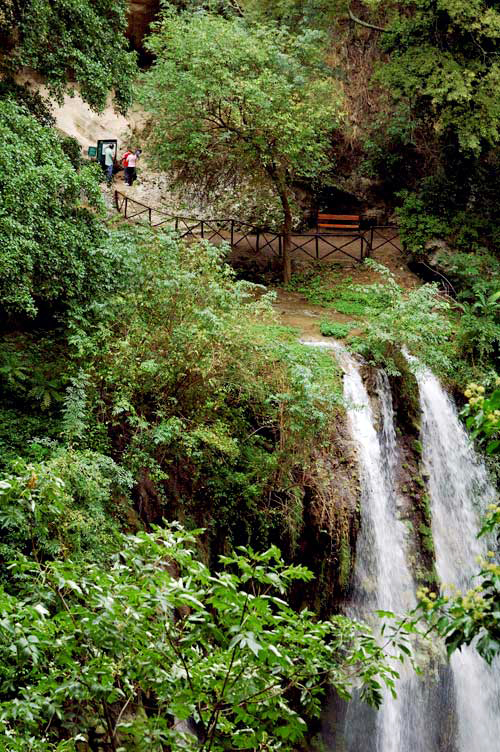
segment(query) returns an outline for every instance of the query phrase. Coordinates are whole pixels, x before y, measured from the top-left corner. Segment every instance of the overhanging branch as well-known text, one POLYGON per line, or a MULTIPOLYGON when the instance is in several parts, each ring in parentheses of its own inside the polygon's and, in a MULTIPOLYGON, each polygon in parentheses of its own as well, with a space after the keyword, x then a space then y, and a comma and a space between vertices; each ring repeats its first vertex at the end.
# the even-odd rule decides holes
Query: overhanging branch
POLYGON ((357 24, 369 29, 374 30, 381 32, 386 32, 388 29, 370 23, 363 20, 354 15, 350 7, 348 7, 348 13, 351 20, 357 24))

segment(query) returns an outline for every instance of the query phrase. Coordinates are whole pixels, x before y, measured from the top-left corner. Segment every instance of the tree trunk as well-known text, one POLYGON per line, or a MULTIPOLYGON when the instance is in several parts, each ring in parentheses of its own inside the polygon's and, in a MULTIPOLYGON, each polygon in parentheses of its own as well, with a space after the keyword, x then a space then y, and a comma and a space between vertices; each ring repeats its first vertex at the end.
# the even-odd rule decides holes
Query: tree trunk
POLYGON ((286 186, 280 187, 279 190, 280 199, 282 204, 284 220, 282 225, 283 241, 283 279, 285 284, 289 283, 291 279, 291 263, 290 250, 292 226, 292 215, 288 197, 286 186))

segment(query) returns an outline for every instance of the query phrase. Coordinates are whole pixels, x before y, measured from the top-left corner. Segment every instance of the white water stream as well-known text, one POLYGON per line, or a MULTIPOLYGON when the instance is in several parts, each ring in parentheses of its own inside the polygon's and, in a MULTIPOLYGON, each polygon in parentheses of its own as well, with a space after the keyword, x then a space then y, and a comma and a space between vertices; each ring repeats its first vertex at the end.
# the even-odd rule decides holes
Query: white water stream
MULTIPOLYGON (((406 540, 406 528, 398 517, 395 473, 399 460, 396 439, 391 391, 387 375, 380 370, 376 376, 376 394, 380 415, 378 431, 369 396, 361 376, 358 363, 343 350, 338 350, 338 356, 344 370, 344 394, 351 406, 348 411, 352 435, 358 447, 358 460, 362 487, 361 498, 361 527, 356 548, 356 565, 352 597, 350 601, 349 614, 368 621, 374 609, 390 610, 402 615, 415 605, 414 582, 407 563, 406 540)), ((359 703, 355 701, 349 705, 345 723, 344 744, 347 752, 370 750, 377 752, 430 752, 430 727, 427 723, 424 711, 423 685, 409 667, 399 667, 401 678, 397 684, 398 695, 395 699, 386 691, 383 705, 376 715, 374 730, 370 729, 370 724, 360 711, 359 703)))
MULTIPOLYGON (((435 678, 418 679, 409 668, 402 668, 395 701, 387 692, 382 708, 375 714, 355 698, 342 710, 334 700, 325 715, 323 739, 329 752, 500 752, 500 666, 497 662, 492 668, 470 647, 454 654, 449 668, 443 665, 435 678)), ((414 582, 408 562, 405 527, 399 518, 395 476, 399 460, 390 386, 385 372, 377 372, 375 386, 379 425, 356 361, 338 344, 308 342, 333 349, 344 371, 344 388, 352 437, 357 447, 361 487, 361 527, 356 546, 356 564, 348 613, 355 618, 370 621, 373 610, 380 609, 404 613, 415 605, 414 582)), ((437 572, 441 582, 466 590, 473 585, 473 577, 478 568, 477 559, 486 553, 486 543, 477 537, 481 514, 496 497, 484 467, 477 458, 452 402, 435 377, 427 370, 420 368, 416 370, 422 417, 423 461, 428 478, 437 572)), ((416 366, 416 361, 407 355, 408 362, 416 366)))
MULTIPOLYGON (((380 416, 378 427, 367 390, 362 379, 358 362, 340 345, 331 345, 344 371, 344 395, 349 406, 347 411, 353 439, 357 447, 359 471, 361 483, 361 526, 356 545, 356 562, 352 592, 347 610, 349 615, 356 619, 373 622, 373 612, 378 609, 393 611, 403 615, 415 605, 414 582, 407 562, 406 541, 406 528, 398 517, 395 474, 399 460, 396 439, 391 391, 387 375, 380 370, 376 376, 376 399, 380 416)), ((382 708, 375 714, 356 698, 351 702, 341 723, 343 731, 336 729, 331 740, 334 749, 349 752, 430 752, 432 724, 428 723, 424 710, 424 686, 409 667, 399 666, 401 678, 397 683, 397 699, 385 692, 382 708)))
MULTIPOLYGON (((477 538, 481 514, 487 505, 495 500, 495 492, 489 483, 485 468, 479 461, 459 420, 455 407, 435 377, 426 369, 418 368, 415 373, 419 387, 422 422, 423 461, 429 476, 433 535, 436 553, 436 568, 441 581, 445 586, 451 583, 463 591, 473 586, 473 575, 478 570, 477 557, 486 555, 486 541, 477 538)), ((500 752, 500 667, 497 662, 492 668, 471 648, 465 648, 453 655, 451 662, 457 705, 458 733, 457 748, 461 752, 500 752)))

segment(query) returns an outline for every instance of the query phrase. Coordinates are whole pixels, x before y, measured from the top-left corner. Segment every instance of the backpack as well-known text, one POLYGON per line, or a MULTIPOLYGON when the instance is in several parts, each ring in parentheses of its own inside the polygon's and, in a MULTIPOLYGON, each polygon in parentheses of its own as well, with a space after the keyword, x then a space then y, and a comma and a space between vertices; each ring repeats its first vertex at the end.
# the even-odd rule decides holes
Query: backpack
POLYGON ((127 167, 128 165, 128 160, 129 156, 131 153, 132 152, 128 151, 123 155, 121 162, 123 167, 127 167))

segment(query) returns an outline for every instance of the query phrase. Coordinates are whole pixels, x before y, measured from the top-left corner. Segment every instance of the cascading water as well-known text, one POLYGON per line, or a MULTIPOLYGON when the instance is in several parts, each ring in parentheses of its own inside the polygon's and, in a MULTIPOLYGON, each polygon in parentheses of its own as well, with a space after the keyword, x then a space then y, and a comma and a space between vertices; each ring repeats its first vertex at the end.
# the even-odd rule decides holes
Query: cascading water
MULTIPOLYGON (((433 536, 436 554, 436 565, 438 576, 444 585, 453 585, 464 591, 473 586, 473 576, 477 568, 477 557, 486 554, 486 543, 477 537, 480 515, 487 504, 495 501, 495 492, 489 483, 485 468, 479 461, 459 420, 454 406, 436 378, 427 370, 417 366, 415 374, 419 386, 422 417, 422 440, 424 465, 429 476, 433 536)), ((491 667, 471 648, 465 648, 453 655, 451 665, 456 695, 458 722, 458 752, 497 752, 500 748, 500 666, 498 662, 491 667)), ((407 355, 409 362, 415 364, 414 359, 407 355)))
MULTIPOLYGON (((344 370, 344 395, 351 406, 348 413, 353 438, 357 444, 362 487, 361 508, 361 528, 356 547, 356 564, 352 595, 348 611, 352 617, 368 620, 375 609, 381 609, 404 613, 414 605, 414 583, 407 564, 405 549, 405 527, 398 517, 395 487, 395 470, 398 460, 391 392, 386 373, 377 372, 376 387, 382 421, 381 430, 377 432, 369 397, 361 376, 357 362, 338 345, 335 350, 344 370)), ((334 743, 348 752, 429 752, 432 748, 430 737, 430 725, 425 717, 421 684, 412 672, 403 668, 398 686, 398 696, 396 700, 386 693, 382 707, 375 715, 355 699, 350 703, 345 717, 341 744, 335 732, 334 743)))
MULTIPOLYGON (((500 666, 489 667, 471 647, 453 655, 450 669, 443 665, 434 681, 426 676, 424 681, 416 678, 410 670, 402 669, 396 701, 386 695, 382 709, 375 714, 355 698, 343 711, 333 697, 324 719, 323 740, 327 749, 337 752, 497 752, 500 748, 500 666)), ((378 431, 367 391, 363 383, 357 362, 339 345, 328 345, 334 350, 344 370, 344 394, 350 406, 348 413, 353 438, 357 445, 362 488, 361 501, 361 528, 357 543, 353 588, 348 611, 354 618, 368 620, 375 609, 385 609, 403 613, 414 606, 414 584, 406 553, 404 526, 399 519, 395 475, 398 459, 391 394, 387 376, 380 371, 375 378, 381 423, 378 431)), ((437 571, 441 581, 468 590, 477 567, 477 557, 485 554, 486 544, 477 538, 481 510, 496 498, 484 467, 478 460, 459 420, 453 404, 433 375, 424 369, 416 369, 422 415, 423 462, 428 476, 437 571)))

